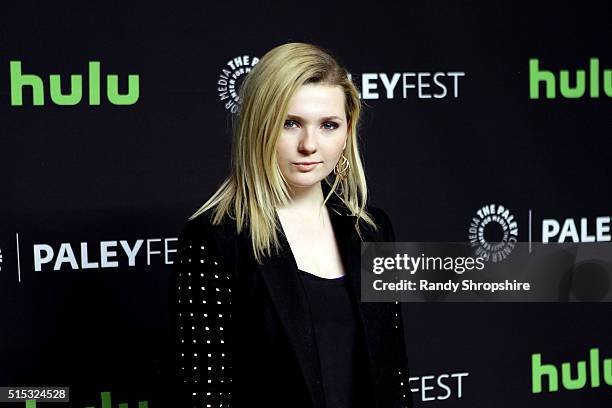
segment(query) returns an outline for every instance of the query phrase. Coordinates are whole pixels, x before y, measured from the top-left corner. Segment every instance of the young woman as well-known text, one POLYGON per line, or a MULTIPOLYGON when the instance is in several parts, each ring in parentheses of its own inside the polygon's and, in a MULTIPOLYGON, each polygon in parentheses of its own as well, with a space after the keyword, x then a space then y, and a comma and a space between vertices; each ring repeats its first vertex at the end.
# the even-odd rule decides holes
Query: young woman
POLYGON ((367 206, 367 187, 357 142, 360 101, 356 88, 341 65, 328 50, 309 44, 288 42, 267 52, 245 79, 240 89, 241 104, 234 132, 231 173, 209 200, 188 220, 179 237, 178 250, 172 274, 173 312, 176 334, 179 394, 184 397, 181 407, 329 407, 412 407, 400 308, 398 303, 360 303, 360 241, 395 241, 390 220, 382 210, 367 206))

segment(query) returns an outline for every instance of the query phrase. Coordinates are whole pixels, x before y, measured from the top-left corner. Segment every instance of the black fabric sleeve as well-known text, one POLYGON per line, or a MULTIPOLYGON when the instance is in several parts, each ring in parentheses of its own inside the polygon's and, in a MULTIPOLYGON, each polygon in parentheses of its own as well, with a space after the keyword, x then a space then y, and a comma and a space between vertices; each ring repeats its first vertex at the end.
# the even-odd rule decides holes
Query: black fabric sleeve
POLYGON ((171 274, 171 314, 174 345, 175 379, 180 407, 231 407, 232 394, 231 359, 231 342, 229 324, 231 317, 231 271, 227 270, 220 252, 206 230, 193 231, 186 226, 179 236, 176 255, 171 274))
MULTIPOLYGON (((396 375, 401 403, 400 404, 401 407, 413 407, 412 395, 409 384, 409 376, 408 361, 407 357, 404 327, 402 313, 402 307, 400 302, 395 301, 394 324, 394 331, 398 336, 401 349, 396 370, 396 375)), ((389 217, 383 210, 379 209, 380 222, 384 231, 383 240, 389 242, 396 242, 394 229, 391 221, 389 217)))

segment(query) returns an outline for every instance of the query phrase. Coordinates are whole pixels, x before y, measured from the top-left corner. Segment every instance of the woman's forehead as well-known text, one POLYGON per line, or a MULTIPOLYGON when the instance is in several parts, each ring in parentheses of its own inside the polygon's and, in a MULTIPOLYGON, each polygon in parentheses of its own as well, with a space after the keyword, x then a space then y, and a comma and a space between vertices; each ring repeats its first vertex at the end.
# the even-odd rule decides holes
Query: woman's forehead
POLYGON ((289 103, 288 113, 292 115, 301 117, 316 116, 336 116, 343 118, 345 114, 344 110, 345 102, 345 96, 341 86, 337 86, 314 84, 308 84, 299 88, 289 103))

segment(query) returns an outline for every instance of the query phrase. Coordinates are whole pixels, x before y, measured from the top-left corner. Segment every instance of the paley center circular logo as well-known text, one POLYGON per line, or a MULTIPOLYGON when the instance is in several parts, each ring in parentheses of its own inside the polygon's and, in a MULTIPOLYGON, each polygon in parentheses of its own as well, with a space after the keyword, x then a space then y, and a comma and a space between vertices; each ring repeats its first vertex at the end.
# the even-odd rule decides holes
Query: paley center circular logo
POLYGON ((469 240, 472 246, 476 248, 475 251, 476 255, 482 257, 487 261, 498 262, 506 258, 512 251, 518 239, 518 226, 514 216, 507 208, 499 204, 489 204, 478 209, 472 218, 469 228, 469 240))
POLYGON ((242 55, 230 59, 222 69, 217 81, 217 90, 219 98, 224 104, 224 107, 232 113, 236 113, 239 108, 240 101, 238 93, 239 88, 239 84, 244 78, 259 61, 259 58, 247 55, 242 55))

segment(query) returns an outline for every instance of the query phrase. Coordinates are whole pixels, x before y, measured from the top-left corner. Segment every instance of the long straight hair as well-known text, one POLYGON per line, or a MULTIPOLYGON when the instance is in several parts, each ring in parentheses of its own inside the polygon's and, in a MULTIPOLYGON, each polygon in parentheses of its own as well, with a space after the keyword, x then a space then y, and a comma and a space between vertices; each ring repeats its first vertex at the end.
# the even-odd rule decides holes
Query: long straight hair
POLYGON ((315 45, 303 43, 287 43, 276 47, 266 53, 245 78, 239 90, 240 107, 233 128, 231 170, 229 175, 217 190, 189 219, 195 218, 211 208, 213 225, 221 224, 224 215, 236 220, 237 234, 248 227, 255 259, 261 264, 264 256, 270 256, 272 248, 278 250, 280 246, 278 235, 280 227, 276 214, 276 206, 291 203, 290 189, 278 165, 276 151, 278 142, 286 117, 290 100, 301 86, 309 84, 340 86, 345 94, 345 109, 348 122, 348 135, 344 153, 351 167, 345 180, 329 174, 324 181, 331 187, 322 205, 335 193, 340 198, 352 215, 357 216, 355 227, 360 236, 359 219, 377 229, 376 225, 365 209, 367 198, 367 188, 364 170, 357 142, 357 131, 361 109, 361 101, 356 87, 348 77, 347 72, 329 50, 315 45))

